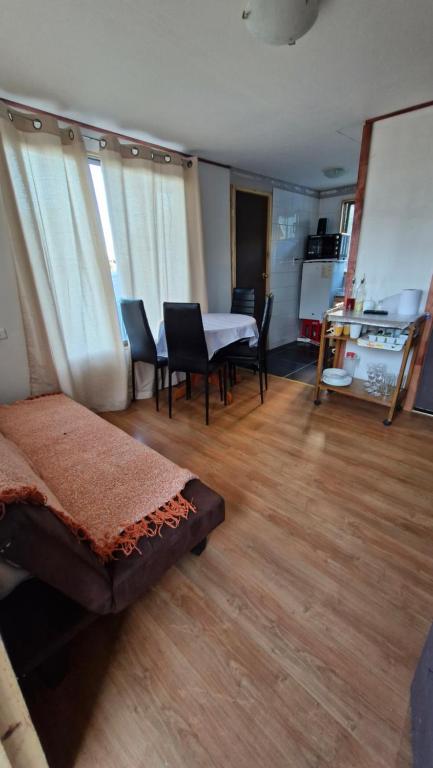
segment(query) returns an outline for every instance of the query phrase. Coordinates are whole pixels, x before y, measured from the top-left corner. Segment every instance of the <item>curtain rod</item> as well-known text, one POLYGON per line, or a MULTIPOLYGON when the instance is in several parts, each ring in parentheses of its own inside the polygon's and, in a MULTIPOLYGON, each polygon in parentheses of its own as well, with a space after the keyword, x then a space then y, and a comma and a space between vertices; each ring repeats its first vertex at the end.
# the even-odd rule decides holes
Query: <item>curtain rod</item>
MULTIPOLYGON (((166 147, 162 145, 155 144, 111 130, 92 125, 75 119, 54 113, 7 99, 1 97, 1 100, 4 104, 48 116, 67 123, 72 123, 81 127, 99 132, 103 134, 107 134, 138 144, 163 152, 176 154, 185 158, 190 158, 191 155, 181 151, 166 147)), ((95 137, 87 137, 92 139, 95 137)))

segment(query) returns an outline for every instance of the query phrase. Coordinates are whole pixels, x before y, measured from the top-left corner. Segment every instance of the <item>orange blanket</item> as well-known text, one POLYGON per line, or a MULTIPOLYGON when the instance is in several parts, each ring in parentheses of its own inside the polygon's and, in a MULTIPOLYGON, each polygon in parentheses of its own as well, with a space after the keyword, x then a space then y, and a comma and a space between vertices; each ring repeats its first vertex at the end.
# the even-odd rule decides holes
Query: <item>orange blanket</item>
POLYGON ((61 504, 49 503, 50 508, 75 532, 88 540, 93 550, 104 559, 109 559, 117 550, 127 555, 137 548, 137 540, 143 536, 154 536, 160 533, 162 526, 176 527, 195 508, 180 494, 186 483, 194 477, 188 470, 179 467, 64 395, 58 394, 24 401, 10 405, 0 406, 0 432, 15 443, 31 461, 32 466, 61 504))
POLYGON ((65 512, 60 503, 48 487, 34 470, 29 461, 17 445, 0 434, 0 505, 16 502, 26 502, 30 504, 46 506, 62 516, 65 512))

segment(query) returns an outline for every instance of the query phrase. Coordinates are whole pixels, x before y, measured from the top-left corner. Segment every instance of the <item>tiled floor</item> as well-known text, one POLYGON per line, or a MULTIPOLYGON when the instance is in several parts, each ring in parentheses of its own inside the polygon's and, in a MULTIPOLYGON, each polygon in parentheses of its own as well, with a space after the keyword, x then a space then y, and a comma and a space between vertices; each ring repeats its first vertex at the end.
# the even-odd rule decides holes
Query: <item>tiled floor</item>
POLYGON ((316 373, 316 366, 318 354, 318 348, 310 344, 299 342, 292 342, 292 343, 273 349, 268 352, 268 372, 271 374, 310 384, 314 384, 316 373))

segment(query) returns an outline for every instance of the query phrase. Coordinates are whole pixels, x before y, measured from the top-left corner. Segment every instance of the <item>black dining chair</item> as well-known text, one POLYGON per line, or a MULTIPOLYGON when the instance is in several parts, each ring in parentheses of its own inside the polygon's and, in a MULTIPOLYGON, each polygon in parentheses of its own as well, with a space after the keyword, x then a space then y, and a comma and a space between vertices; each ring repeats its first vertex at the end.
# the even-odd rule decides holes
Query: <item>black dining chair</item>
POLYGON ((238 342, 227 348, 226 357, 230 373, 230 383, 232 384, 235 378, 236 365, 249 369, 259 373, 260 395, 262 405, 264 401, 263 382, 263 375, 265 380, 265 388, 268 389, 267 364, 267 341, 272 313, 274 297, 272 293, 266 297, 262 320, 257 345, 249 346, 249 342, 238 342))
POLYGON ((254 288, 233 288, 232 297, 231 314, 243 314, 253 316, 255 315, 255 292, 254 288))
POLYGON ((172 373, 177 372, 186 373, 186 399, 191 399, 191 374, 200 374, 204 376, 205 388, 205 415, 206 425, 209 425, 209 375, 218 371, 219 378, 220 398, 227 404, 227 375, 225 358, 217 353, 209 361, 200 304, 196 303, 179 303, 165 302, 163 306, 164 314, 164 323, 168 354, 169 392, 169 417, 172 418, 172 373))
POLYGON ((162 386, 164 383, 164 373, 165 369, 168 365, 167 357, 158 355, 154 338, 149 325, 144 307, 143 301, 138 299, 121 299, 120 303, 122 318, 128 338, 131 352, 132 374, 132 399, 136 400, 135 377, 135 362, 142 362, 154 365, 155 373, 154 382, 156 405, 156 410, 159 411, 159 393, 158 374, 161 370, 162 386))

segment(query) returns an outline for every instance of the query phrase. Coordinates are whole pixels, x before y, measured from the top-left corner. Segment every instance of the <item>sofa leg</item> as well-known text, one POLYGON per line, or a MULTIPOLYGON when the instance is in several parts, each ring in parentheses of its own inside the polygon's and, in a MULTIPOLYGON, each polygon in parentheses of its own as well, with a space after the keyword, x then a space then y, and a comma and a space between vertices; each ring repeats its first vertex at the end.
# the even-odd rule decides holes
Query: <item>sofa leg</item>
POLYGON ((207 537, 206 537, 200 541, 196 546, 192 548, 191 553, 197 556, 201 555, 201 554, 205 549, 207 545, 207 537))

